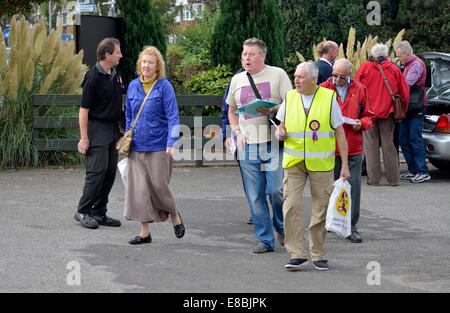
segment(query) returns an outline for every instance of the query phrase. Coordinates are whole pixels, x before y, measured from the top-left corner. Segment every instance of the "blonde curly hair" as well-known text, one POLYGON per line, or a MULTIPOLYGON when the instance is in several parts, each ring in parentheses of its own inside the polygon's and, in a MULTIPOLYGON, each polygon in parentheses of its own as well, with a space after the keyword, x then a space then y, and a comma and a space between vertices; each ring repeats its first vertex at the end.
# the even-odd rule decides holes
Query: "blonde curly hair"
POLYGON ((136 65, 136 72, 139 77, 142 73, 141 69, 141 65, 143 56, 147 55, 148 56, 155 56, 157 61, 157 68, 156 72, 157 76, 157 79, 161 79, 166 77, 165 68, 165 63, 161 53, 156 47, 152 46, 145 46, 143 50, 140 52, 136 65))

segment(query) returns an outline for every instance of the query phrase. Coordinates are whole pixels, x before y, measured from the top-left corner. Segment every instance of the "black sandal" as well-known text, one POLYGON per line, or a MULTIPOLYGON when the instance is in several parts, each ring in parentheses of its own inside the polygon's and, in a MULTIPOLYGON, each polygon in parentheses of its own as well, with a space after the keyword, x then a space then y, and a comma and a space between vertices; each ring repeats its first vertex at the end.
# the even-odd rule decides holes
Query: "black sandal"
POLYGON ((178 213, 177 213, 180 218, 181 223, 177 225, 174 226, 174 232, 177 238, 182 238, 184 236, 185 232, 185 227, 182 220, 181 216, 178 211, 178 213))
POLYGON ((148 236, 144 238, 139 236, 137 236, 133 239, 129 240, 128 244, 135 245, 147 243, 151 243, 152 239, 151 236, 150 232, 148 236))

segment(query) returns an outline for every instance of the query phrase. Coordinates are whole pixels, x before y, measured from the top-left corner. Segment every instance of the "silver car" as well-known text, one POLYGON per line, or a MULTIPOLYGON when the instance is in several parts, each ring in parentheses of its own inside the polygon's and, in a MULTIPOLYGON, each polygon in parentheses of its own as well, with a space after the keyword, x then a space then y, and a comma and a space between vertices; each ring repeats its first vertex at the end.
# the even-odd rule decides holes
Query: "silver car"
POLYGON ((442 170, 450 171, 450 53, 429 52, 420 54, 422 57, 431 61, 431 86, 427 91, 427 97, 429 104, 426 111, 422 132, 428 158, 431 164, 442 170))

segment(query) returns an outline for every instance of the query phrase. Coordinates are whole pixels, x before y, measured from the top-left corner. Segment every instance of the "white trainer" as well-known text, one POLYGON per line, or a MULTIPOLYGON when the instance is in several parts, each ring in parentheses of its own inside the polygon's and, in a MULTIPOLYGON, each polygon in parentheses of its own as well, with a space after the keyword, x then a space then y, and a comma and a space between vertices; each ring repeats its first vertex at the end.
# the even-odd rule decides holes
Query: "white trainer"
POLYGON ((420 183, 425 182, 431 180, 431 178, 429 174, 428 173, 426 174, 416 174, 411 180, 412 183, 420 183))

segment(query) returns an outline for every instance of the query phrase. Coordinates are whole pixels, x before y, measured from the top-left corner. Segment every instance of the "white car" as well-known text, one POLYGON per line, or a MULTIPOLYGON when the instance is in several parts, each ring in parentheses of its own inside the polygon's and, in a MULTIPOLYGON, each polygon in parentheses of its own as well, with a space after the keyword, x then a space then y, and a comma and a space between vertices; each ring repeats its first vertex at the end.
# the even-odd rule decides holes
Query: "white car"
POLYGON ((429 103, 427 108, 422 131, 422 134, 426 149, 427 157, 432 165, 442 170, 450 171, 450 53, 430 52, 420 54, 422 57, 431 61, 431 86, 427 91, 427 99, 429 103))

